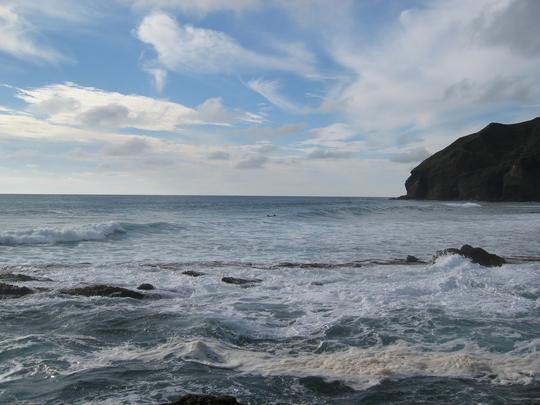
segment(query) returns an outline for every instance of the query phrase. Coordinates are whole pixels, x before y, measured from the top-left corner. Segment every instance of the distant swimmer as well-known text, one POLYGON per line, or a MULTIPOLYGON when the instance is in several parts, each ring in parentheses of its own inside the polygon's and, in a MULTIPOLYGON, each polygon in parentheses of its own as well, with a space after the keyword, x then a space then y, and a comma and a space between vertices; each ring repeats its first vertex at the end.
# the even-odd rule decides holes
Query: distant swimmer
POLYGON ((267 214, 267 217, 274 217, 278 216, 274 213, 275 214, 267 214))

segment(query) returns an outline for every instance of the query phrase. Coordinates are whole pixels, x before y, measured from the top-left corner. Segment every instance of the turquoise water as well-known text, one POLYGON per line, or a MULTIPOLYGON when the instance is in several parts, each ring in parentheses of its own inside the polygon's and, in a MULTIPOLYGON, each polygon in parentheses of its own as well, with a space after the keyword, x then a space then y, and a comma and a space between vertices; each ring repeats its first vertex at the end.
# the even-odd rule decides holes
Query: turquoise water
POLYGON ((0 273, 20 273, 51 281, 9 282, 43 290, 30 296, 0 301, 0 403, 43 404, 156 404, 188 392, 227 393, 248 404, 505 403, 534 404, 540 397, 540 203, 455 203, 400 201, 372 198, 67 196, 0 196, 0 273), (155 285, 153 300, 64 296, 59 289, 99 283, 110 284, 133 289, 143 281, 155 285), (483 268, 457 256, 446 256, 430 262, 435 251, 448 247, 459 247, 466 242, 512 259, 511 263, 498 268, 483 268), (248 288, 221 282, 223 276, 258 278, 263 281, 248 288), (430 263, 406 266, 401 260, 411 253, 430 263), (192 269, 206 274, 194 279, 181 273, 192 269))

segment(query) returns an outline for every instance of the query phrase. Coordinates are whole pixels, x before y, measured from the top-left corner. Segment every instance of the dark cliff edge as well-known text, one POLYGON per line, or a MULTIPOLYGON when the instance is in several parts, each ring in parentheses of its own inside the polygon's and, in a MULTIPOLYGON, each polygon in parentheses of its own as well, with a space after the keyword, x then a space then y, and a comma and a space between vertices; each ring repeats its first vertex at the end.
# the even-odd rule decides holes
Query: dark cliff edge
POLYGON ((411 175, 405 182, 407 193, 402 199, 437 200, 471 200, 494 201, 540 201, 540 117, 532 120, 515 124, 505 124, 491 123, 479 132, 460 138, 444 149, 429 157, 411 171, 411 175))

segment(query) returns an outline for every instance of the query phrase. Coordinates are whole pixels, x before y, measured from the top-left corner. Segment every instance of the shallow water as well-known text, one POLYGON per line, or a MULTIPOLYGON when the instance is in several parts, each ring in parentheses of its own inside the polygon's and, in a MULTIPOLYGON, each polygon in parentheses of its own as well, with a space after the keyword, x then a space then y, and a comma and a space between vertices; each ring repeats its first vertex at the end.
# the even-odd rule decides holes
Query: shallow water
POLYGON ((338 198, 40 196, 0 196, 0 273, 22 273, 51 281, 8 282, 46 290, 30 296, 0 301, 0 403, 55 404, 156 404, 188 392, 227 393, 248 404, 453 403, 536 403, 540 393, 540 203, 476 203, 393 201, 384 199, 338 198), (112 284, 132 289, 146 281, 158 289, 148 293, 155 299, 86 298, 59 294, 59 289, 96 283, 112 284), (465 243, 480 246, 514 260, 499 268, 483 268, 457 256, 444 256, 431 263, 435 251, 465 243), (223 276, 258 278, 264 281, 245 287, 221 282, 223 276), (409 266, 402 262, 409 253, 430 263, 409 266), (205 275, 192 278, 181 273, 189 269, 205 275))

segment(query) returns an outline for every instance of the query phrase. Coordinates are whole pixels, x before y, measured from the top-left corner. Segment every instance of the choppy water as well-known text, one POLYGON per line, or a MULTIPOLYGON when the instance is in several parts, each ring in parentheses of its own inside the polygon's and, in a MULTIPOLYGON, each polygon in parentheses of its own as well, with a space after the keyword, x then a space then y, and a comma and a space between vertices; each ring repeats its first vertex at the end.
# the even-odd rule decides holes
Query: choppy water
POLYGON ((0 301, 0 404, 156 404, 188 392, 228 393, 247 404, 509 403, 536 404, 540 397, 540 203, 489 204, 398 201, 352 198, 154 197, 69 196, 0 196, 0 273, 18 273, 52 281, 8 282, 44 290, 33 295, 0 301), (406 265, 399 260, 410 254, 429 261, 435 251, 467 243, 480 246, 514 260, 499 268, 483 268, 457 256, 445 256, 430 264, 406 265), (134 288, 143 281, 155 285, 158 298, 145 300, 69 296, 58 293, 63 288, 99 283, 134 288), (264 281, 249 288, 221 283, 222 276, 257 278, 264 281), (182 274, 186 269, 206 273, 196 278, 182 274))

